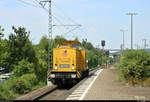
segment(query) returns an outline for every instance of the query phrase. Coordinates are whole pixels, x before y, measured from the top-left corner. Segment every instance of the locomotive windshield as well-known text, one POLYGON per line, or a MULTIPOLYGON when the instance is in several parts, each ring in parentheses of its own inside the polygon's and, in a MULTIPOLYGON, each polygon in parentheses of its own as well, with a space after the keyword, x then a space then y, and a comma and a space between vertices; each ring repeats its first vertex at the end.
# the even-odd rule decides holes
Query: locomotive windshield
POLYGON ((68 46, 68 44, 60 44, 59 47, 68 46))
POLYGON ((74 48, 79 48, 77 49, 82 50, 82 46, 79 44, 72 44, 73 49, 74 48))

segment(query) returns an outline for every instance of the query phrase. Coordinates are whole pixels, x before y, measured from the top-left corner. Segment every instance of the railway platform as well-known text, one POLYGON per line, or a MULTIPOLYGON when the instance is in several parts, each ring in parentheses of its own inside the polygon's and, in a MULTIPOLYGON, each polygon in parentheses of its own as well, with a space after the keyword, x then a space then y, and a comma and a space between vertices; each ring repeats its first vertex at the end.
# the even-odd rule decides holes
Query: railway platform
POLYGON ((150 87, 135 87, 128 85, 123 85, 119 82, 118 77, 119 70, 116 69, 112 66, 108 67, 110 68, 103 69, 103 70, 98 76, 94 82, 85 94, 83 99, 81 100, 150 100, 150 87))
POLYGON ((135 86, 137 87, 130 85, 126 84, 126 85, 119 82, 119 70, 114 68, 115 67, 111 65, 101 69, 100 69, 93 74, 94 75, 89 76, 89 78, 78 88, 65 100, 150 100, 150 87, 143 87, 135 86))

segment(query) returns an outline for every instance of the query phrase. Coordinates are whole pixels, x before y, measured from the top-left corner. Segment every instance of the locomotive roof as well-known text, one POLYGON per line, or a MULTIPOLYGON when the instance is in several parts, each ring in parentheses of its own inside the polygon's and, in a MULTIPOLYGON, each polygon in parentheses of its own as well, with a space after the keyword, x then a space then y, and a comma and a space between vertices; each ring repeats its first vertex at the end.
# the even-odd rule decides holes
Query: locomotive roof
POLYGON ((63 42, 59 42, 59 44, 79 44, 83 45, 78 41, 61 41, 63 42))

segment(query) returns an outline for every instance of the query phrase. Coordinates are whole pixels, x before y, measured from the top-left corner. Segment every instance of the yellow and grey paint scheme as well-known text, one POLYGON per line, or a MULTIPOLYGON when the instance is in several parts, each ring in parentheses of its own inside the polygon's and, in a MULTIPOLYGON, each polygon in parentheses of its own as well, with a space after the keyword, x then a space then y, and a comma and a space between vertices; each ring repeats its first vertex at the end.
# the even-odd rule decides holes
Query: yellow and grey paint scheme
POLYGON ((85 62, 86 58, 85 59, 86 55, 85 56, 86 52, 85 49, 81 43, 77 41, 64 41, 59 43, 58 47, 53 49, 53 68, 52 70, 48 72, 48 77, 52 79, 56 79, 55 80, 58 78, 60 79, 65 77, 65 78, 76 79, 74 78, 78 79, 82 78, 87 70, 86 65, 86 60, 85 62), (80 45, 80 50, 79 48, 72 46, 75 45, 80 45), (60 75, 60 77, 57 76, 59 76, 60 75), (61 75, 62 74, 62 77, 61 75), (68 77, 69 76, 71 77, 68 77))
POLYGON ((81 74, 82 75, 80 71, 77 71, 77 78, 81 78, 81 74))

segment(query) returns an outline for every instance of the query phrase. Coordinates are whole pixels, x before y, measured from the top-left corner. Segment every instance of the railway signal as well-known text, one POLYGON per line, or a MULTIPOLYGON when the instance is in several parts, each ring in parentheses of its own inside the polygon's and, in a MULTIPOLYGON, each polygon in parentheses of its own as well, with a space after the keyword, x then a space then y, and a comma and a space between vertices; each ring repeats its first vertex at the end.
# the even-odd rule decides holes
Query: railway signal
POLYGON ((104 51, 105 41, 106 40, 102 40, 101 43, 102 48, 103 46, 103 49, 104 51))

